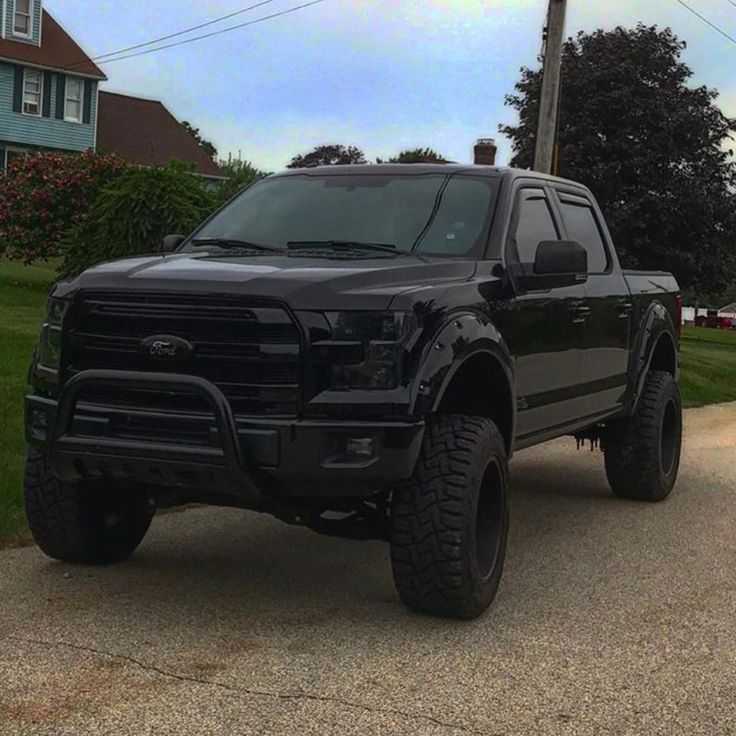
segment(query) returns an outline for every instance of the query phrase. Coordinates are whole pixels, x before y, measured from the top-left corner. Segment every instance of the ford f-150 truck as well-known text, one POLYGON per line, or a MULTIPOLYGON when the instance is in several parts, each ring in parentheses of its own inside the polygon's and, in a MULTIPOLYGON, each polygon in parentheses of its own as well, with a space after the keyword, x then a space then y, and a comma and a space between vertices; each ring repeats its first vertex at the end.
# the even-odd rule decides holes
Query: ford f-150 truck
POLYGON ((680 458, 682 409, 678 389, 679 291, 671 274, 622 271, 601 211, 590 191, 580 184, 527 171, 460 165, 380 165, 307 168, 268 177, 247 188, 188 236, 168 235, 159 254, 104 263, 54 287, 30 376, 25 418, 29 444, 24 498, 30 527, 39 546, 53 558, 87 564, 115 563, 129 556, 143 539, 156 507, 195 502, 259 510, 325 534, 389 541, 393 574, 400 597, 412 610, 464 619, 480 615, 496 594, 503 566, 509 521, 508 464, 513 452, 567 434, 602 446, 609 483, 616 496, 643 501, 664 500, 675 484, 680 458))

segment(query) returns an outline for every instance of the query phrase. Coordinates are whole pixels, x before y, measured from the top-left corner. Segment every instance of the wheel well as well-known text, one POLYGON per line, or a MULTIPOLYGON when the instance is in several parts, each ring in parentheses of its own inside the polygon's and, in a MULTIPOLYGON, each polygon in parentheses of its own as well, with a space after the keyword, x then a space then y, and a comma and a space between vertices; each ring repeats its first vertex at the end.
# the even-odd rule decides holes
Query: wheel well
POLYGON ((513 410, 512 395, 507 376, 499 361, 488 353, 474 355, 464 362, 454 375, 446 389, 437 410, 440 414, 451 414, 481 416, 492 419, 503 436, 507 449, 510 453, 513 440, 513 410))
POLYGON ((677 370, 677 354, 673 340, 669 334, 662 334, 658 340, 653 352, 649 367, 649 371, 666 371, 675 377, 677 370))

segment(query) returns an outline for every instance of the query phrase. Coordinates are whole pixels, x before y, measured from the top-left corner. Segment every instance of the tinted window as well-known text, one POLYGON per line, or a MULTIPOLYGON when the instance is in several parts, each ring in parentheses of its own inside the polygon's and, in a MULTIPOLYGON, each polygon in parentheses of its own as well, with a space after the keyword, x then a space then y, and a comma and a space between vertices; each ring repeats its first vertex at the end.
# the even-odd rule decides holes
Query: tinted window
POLYGON ((578 204, 562 200, 561 205, 561 210, 568 238, 581 243, 586 249, 588 256, 588 273, 601 273, 606 271, 608 267, 608 261, 605 248, 595 215, 591 207, 582 203, 578 204))
MULTIPOLYGON (((453 177, 448 183, 442 194, 439 207, 426 233, 421 239, 416 247, 417 252, 443 254, 464 254, 470 251, 483 233, 485 224, 489 215, 489 183, 483 179, 453 177)), ((403 250, 415 235, 411 232, 406 240, 396 239, 403 250)), ((399 217, 404 217, 402 212, 399 217)))
POLYGON ((515 233, 515 243, 519 260, 523 264, 533 264, 535 259, 538 246, 543 241, 558 240, 559 236, 547 201, 542 196, 536 197, 527 196, 519 205, 519 218, 515 233))
POLYGON ((284 249, 290 241, 359 241, 394 245, 398 250, 449 255, 467 254, 480 242, 491 214, 497 186, 496 180, 438 174, 426 175, 342 174, 314 175, 295 175, 265 179, 249 188, 196 233, 196 238, 235 238, 284 249))

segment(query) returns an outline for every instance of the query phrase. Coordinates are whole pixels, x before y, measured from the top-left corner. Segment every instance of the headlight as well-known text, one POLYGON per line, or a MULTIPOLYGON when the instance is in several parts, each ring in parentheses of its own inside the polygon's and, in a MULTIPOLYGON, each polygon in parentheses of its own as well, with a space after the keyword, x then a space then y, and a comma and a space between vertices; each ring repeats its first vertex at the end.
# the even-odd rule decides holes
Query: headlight
POLYGON ((358 389, 394 389, 400 384, 402 372, 404 350, 408 341, 416 331, 416 320, 413 313, 397 312, 331 312, 326 314, 332 333, 332 341, 322 343, 316 346, 316 358, 330 364, 330 387, 337 390, 358 389))
POLYGON ((39 362, 44 366, 55 370, 59 368, 61 352, 62 322, 69 304, 66 300, 53 298, 49 299, 47 310, 47 317, 42 329, 39 353, 39 362))

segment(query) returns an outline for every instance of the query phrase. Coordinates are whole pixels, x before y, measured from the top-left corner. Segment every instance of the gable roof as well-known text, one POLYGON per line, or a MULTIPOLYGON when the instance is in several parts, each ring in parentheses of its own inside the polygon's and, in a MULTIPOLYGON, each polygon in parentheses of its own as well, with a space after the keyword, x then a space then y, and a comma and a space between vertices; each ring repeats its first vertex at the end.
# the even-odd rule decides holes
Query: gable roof
POLYGON ((43 9, 42 22, 41 46, 12 40, 7 38, 0 38, 0 59, 23 62, 27 64, 100 79, 107 79, 106 75, 99 68, 47 11, 43 9))
POLYGON ((99 95, 97 148, 108 150, 135 164, 146 166, 164 166, 173 159, 195 165, 195 173, 211 177, 225 177, 222 171, 160 101, 149 100, 120 94, 101 91, 99 95))

